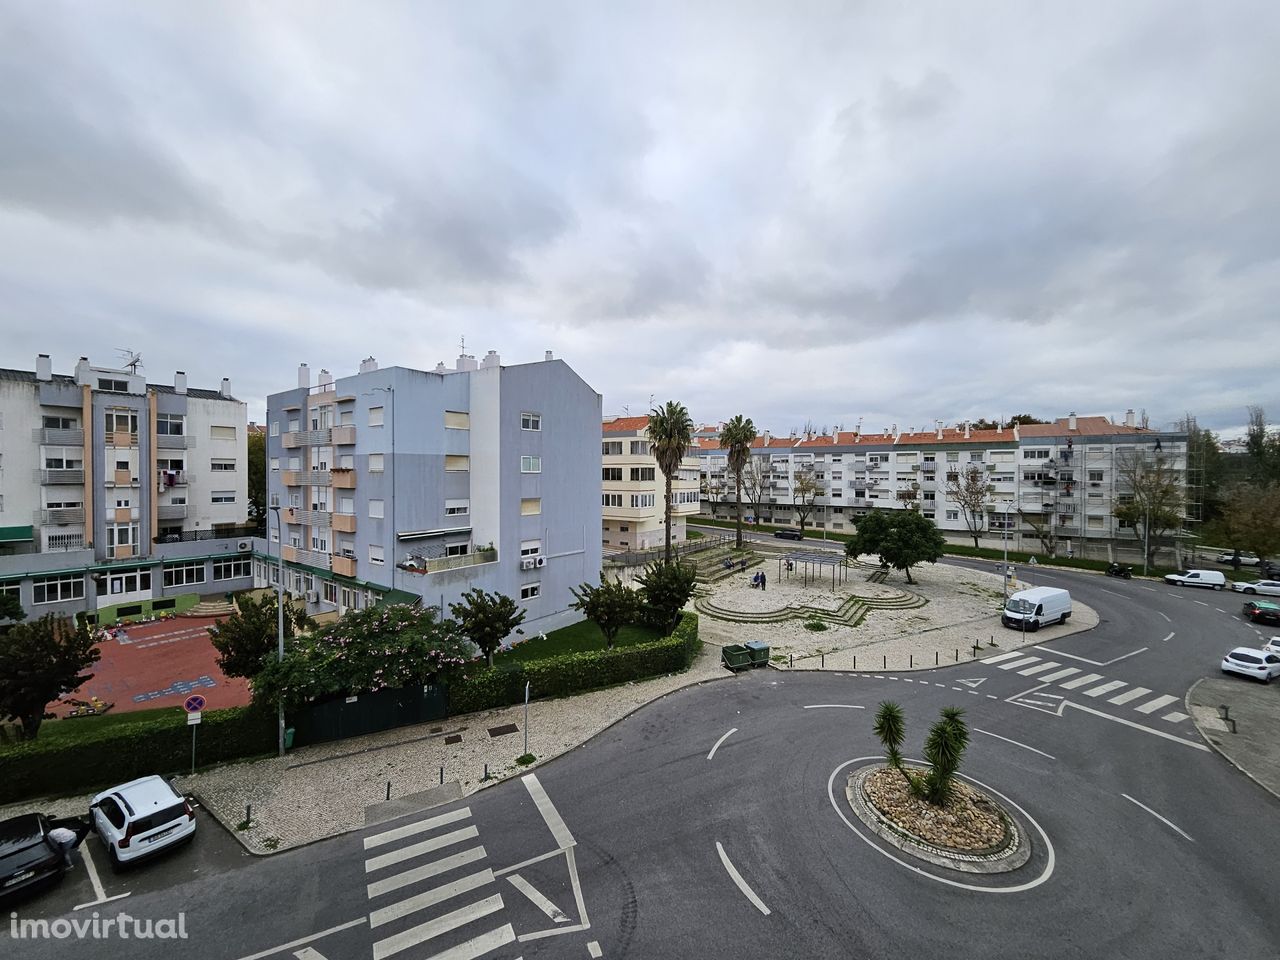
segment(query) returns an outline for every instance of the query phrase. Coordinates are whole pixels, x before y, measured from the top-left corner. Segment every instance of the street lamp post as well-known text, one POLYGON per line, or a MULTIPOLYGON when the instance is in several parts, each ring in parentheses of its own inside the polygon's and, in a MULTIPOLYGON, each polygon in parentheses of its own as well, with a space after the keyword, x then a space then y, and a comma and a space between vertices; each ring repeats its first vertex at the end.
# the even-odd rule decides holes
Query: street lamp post
MULTIPOLYGON (((283 539, 280 506, 276 505, 270 507, 276 518, 278 545, 277 587, 277 644, 278 660, 282 662, 284 655, 284 620, 283 571, 283 539)), ((283 757, 285 750, 285 722, 282 698, 278 705, 278 756, 283 757)))
POLYGON ((1009 530, 1008 525, 1009 511, 1007 503, 1003 512, 1004 518, 1004 522, 1002 530, 1002 541, 1004 554, 1004 558, 1002 572, 1002 582, 1005 602, 1007 606, 1008 596, 1009 568, 1008 565, 1008 548, 1009 530))

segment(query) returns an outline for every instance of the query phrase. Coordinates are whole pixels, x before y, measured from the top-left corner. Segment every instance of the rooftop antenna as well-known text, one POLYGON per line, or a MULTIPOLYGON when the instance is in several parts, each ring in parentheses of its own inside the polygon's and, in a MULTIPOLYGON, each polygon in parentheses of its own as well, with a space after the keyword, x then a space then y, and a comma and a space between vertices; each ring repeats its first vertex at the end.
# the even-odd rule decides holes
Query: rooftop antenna
POLYGON ((128 368, 132 375, 136 375, 138 367, 142 365, 142 355, 126 348, 117 348, 116 352, 122 357, 124 361, 123 366, 128 368))
POLYGON ((460 337, 460 353, 465 354, 465 334, 460 337))

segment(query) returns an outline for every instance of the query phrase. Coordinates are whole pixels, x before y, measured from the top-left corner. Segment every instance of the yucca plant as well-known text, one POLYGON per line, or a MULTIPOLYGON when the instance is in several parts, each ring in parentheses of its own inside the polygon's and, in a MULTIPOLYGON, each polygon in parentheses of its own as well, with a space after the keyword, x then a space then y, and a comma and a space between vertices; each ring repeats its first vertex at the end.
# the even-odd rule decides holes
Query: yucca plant
POLYGON ((894 702, 882 701, 876 713, 873 727, 875 734, 884 747, 889 766, 899 771, 903 776, 914 793, 917 789, 915 780, 908 771, 903 768, 900 748, 905 736, 905 717, 901 706, 894 702))
POLYGON ((924 753, 932 767, 923 782, 924 798, 934 805, 945 805, 951 801, 954 787, 954 779, 969 741, 969 732, 963 718, 963 708, 949 707, 942 710, 940 719, 932 725, 924 746, 924 753))

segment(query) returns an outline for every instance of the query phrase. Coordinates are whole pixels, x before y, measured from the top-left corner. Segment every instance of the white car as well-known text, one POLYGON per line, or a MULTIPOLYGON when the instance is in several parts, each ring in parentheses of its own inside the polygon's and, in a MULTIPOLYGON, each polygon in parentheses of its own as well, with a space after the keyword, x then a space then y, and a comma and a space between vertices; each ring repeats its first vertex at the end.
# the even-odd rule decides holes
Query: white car
POLYGON ((1224 574, 1219 571, 1197 570, 1187 570, 1164 576, 1164 582, 1171 585, 1207 587, 1217 590, 1223 590, 1227 582, 1224 574))
POLYGON ((1261 648, 1266 652, 1280 654, 1280 636, 1274 636, 1261 648))
POLYGON ((1232 590, 1248 594, 1280 596, 1280 580, 1259 580, 1251 582, 1232 582, 1232 590))
MULTIPOLYGON (((1251 554, 1241 553, 1239 560, 1240 565, 1245 566, 1254 566, 1259 565, 1260 561, 1258 557, 1251 554)), ((1234 554, 1231 552, 1223 552, 1217 557, 1217 562, 1221 564, 1232 565, 1234 562, 1234 554)))
POLYGON ((191 839, 196 830, 195 813, 186 799, 160 776, 150 776, 138 779, 98 794, 91 800, 90 813, 94 827, 108 851, 112 867, 118 869, 124 864, 137 860, 191 839))
POLYGON ((1280 675, 1280 654, 1256 648, 1240 647, 1228 653, 1222 660, 1221 668, 1223 673, 1233 673, 1259 680, 1264 683, 1269 683, 1271 679, 1280 675))

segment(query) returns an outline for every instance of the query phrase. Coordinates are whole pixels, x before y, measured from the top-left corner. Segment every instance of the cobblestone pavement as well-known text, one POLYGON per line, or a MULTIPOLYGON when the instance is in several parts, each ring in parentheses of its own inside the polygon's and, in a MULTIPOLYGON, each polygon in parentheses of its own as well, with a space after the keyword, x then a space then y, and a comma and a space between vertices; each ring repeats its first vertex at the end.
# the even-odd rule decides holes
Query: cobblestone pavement
POLYGON ((1231 763, 1273 795, 1280 799, 1280 719, 1280 687, 1275 683, 1265 685, 1239 676, 1208 677, 1193 684, 1186 697, 1188 710, 1202 736, 1231 763), (1224 706, 1231 723, 1223 719, 1219 708, 1224 706))

